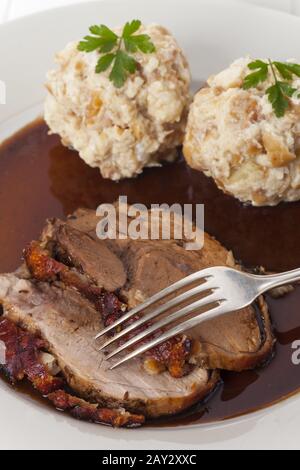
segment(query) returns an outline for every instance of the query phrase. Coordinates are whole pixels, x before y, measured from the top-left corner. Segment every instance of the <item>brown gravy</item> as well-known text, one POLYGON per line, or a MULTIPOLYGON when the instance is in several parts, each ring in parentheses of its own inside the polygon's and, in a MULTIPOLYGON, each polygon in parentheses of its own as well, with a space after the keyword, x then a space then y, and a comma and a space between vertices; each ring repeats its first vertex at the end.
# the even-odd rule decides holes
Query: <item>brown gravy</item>
MULTIPOLYGON (((57 136, 48 136, 46 125, 41 121, 37 121, 14 136, 0 147, 0 272, 13 271, 20 263, 23 248, 30 241, 38 237, 47 217, 65 217, 80 206, 94 209, 101 203, 115 201, 119 195, 127 195, 130 203, 138 202, 147 204, 156 203, 205 203, 205 230, 213 235, 229 249, 233 249, 236 259, 242 260, 247 267, 264 266, 269 270, 278 271, 300 267, 300 203, 284 204, 274 208, 255 208, 245 206, 218 190, 213 182, 201 174, 190 170, 182 160, 174 164, 147 170, 139 178, 116 183, 102 179, 98 170, 90 168, 73 152, 63 147, 57 136)), ((212 399, 180 416, 159 421, 155 425, 177 425, 214 422, 237 416, 266 407, 300 391, 300 368, 292 364, 292 343, 300 338, 300 287, 291 294, 277 301, 267 297, 278 341, 275 359, 267 368, 243 373, 223 373, 224 385, 220 386, 212 399)), ((28 387, 21 386, 18 390, 28 394, 28 387)))

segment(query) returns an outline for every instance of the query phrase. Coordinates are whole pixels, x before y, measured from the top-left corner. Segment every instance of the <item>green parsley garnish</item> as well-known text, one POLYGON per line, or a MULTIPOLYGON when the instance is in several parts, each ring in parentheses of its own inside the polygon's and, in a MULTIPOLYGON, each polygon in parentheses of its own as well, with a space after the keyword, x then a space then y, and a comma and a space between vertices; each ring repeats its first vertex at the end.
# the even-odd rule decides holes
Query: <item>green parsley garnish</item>
MULTIPOLYGON (((291 85, 294 76, 300 77, 300 64, 286 63, 275 61, 271 61, 269 58, 268 62, 258 60, 251 62, 248 66, 252 73, 246 76, 244 80, 243 87, 246 90, 254 87, 255 88, 260 84, 264 82, 269 78, 270 72, 274 80, 274 84, 265 91, 277 117, 279 118, 283 117, 289 106, 289 100, 298 90, 291 85)), ((298 96, 300 99, 300 94, 298 96)))
POLYGON ((155 52, 155 47, 151 40, 150 36, 143 34, 134 34, 141 28, 141 21, 135 20, 126 23, 120 37, 105 25, 93 26, 89 28, 91 35, 85 37, 78 45, 78 50, 83 51, 88 53, 96 50, 101 54, 96 67, 96 73, 100 73, 105 71, 112 67, 109 77, 117 88, 122 87, 126 81, 129 74, 133 74, 137 69, 138 63, 135 58, 131 55, 139 51, 146 54, 155 52))

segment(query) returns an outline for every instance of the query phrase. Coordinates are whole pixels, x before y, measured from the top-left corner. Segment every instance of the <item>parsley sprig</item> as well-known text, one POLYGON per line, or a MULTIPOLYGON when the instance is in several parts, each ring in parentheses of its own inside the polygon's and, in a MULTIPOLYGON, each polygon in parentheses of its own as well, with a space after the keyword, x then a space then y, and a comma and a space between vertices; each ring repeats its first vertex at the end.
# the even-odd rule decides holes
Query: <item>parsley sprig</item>
POLYGON ((126 23, 120 37, 105 25, 96 25, 89 28, 91 35, 85 36, 83 40, 78 44, 78 50, 89 53, 97 50, 101 55, 96 66, 96 73, 100 73, 105 71, 112 67, 109 78, 117 88, 121 88, 127 80, 129 74, 133 74, 137 70, 138 64, 135 58, 131 55, 139 51, 146 54, 155 52, 155 47, 151 40, 150 36, 143 34, 135 34, 141 28, 141 21, 136 20, 126 23))
MULTIPOLYGON (((295 63, 285 63, 276 61, 272 61, 269 59, 267 63, 261 60, 256 60, 247 65, 252 72, 244 78, 243 88, 246 90, 257 87, 262 83, 268 80, 270 73, 275 83, 265 91, 277 117, 280 118, 284 116, 289 106, 290 99, 297 91, 297 89, 293 87, 291 83, 295 76, 300 78, 300 65, 295 63)), ((300 94, 298 96, 300 99, 300 94)))

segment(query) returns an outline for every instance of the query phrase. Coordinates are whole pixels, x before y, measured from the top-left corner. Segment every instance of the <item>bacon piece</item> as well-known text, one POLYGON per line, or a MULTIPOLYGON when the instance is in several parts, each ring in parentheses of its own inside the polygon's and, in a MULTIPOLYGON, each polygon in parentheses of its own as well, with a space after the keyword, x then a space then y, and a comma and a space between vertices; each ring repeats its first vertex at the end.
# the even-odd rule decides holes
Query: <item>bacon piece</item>
POLYGON ((60 410, 69 411, 71 415, 78 419, 110 425, 116 427, 137 427, 142 425, 145 421, 145 416, 132 414, 122 409, 114 409, 102 408, 96 404, 91 404, 84 400, 67 393, 64 389, 68 387, 64 379, 52 376, 41 362, 41 353, 47 346, 45 342, 36 336, 21 329, 8 319, 5 318, 0 321, 0 340, 5 344, 5 364, 1 364, 0 367, 8 377, 12 384, 27 378, 40 393, 47 398, 60 410))
POLYGON ((72 396, 64 391, 60 390, 52 393, 48 396, 49 400, 54 404, 56 408, 62 411, 69 411, 71 415, 78 419, 101 424, 106 424, 115 427, 138 427, 145 423, 145 416, 132 414, 122 409, 118 410, 102 408, 99 408, 98 405, 91 404, 79 398, 72 396))

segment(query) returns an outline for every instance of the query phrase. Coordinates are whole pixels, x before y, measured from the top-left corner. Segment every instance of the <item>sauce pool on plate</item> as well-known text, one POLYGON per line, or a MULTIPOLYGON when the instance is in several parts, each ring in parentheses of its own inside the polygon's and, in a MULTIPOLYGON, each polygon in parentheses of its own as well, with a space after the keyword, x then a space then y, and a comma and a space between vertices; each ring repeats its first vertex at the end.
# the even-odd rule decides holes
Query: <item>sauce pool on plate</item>
MULTIPOLYGON (((79 158, 78 154, 62 146, 57 136, 49 136, 47 127, 42 120, 33 123, 9 139, 0 148, 0 214, 1 220, 0 243, 0 272, 11 272, 21 264, 22 251, 28 242, 38 237, 48 217, 64 217, 81 207, 96 209, 100 203, 112 203, 121 195, 127 195, 129 203, 142 203, 148 206, 153 203, 205 204, 205 230, 214 236, 248 268, 263 266, 269 271, 281 271, 300 267, 300 203, 282 204, 276 207, 257 208, 243 205, 231 197, 225 195, 217 189, 213 181, 203 175, 188 168, 183 160, 157 168, 148 169, 137 178, 116 183, 102 178, 98 170, 90 168, 79 158)), ((280 299, 267 298, 277 339, 276 355, 272 362, 264 369, 239 373, 222 372, 223 383, 206 404, 200 404, 182 415, 163 419, 147 425, 170 426, 216 422, 245 414, 268 406, 300 391, 300 366, 294 365, 292 359, 294 342, 300 339, 300 287, 290 294, 280 299)), ((31 393, 29 387, 22 385, 16 389, 23 393, 31 393)))

